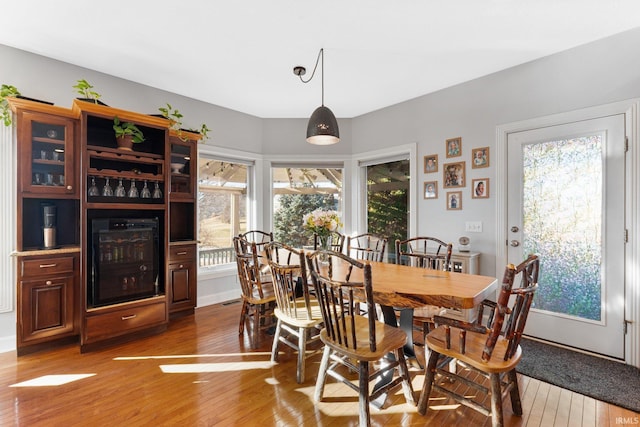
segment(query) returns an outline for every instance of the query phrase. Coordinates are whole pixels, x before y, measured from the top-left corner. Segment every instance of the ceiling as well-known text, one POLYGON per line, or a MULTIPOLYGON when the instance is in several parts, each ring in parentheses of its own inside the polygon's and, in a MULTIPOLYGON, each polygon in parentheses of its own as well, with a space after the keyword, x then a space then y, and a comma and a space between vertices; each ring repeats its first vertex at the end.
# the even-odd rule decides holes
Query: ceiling
POLYGON ((306 118, 321 102, 321 80, 318 74, 310 83, 304 84, 291 72, 295 65, 305 65, 309 78, 320 48, 324 48, 325 104, 340 118, 351 118, 504 69, 640 26, 640 3, 636 0, 397 0, 328 0, 322 1, 294 0, 180 1, 156 0, 152 2, 113 0, 102 2, 79 0, 24 0, 3 2, 0 43, 263 118, 306 118))

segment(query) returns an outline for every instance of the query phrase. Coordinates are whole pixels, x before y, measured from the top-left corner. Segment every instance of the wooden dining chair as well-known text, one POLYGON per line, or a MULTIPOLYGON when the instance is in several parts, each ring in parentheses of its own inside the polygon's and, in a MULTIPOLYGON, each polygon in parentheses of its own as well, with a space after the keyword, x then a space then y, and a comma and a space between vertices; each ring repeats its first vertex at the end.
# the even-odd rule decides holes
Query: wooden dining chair
POLYGON ((277 362, 279 354, 279 344, 283 343, 298 352, 296 378, 298 383, 303 383, 305 379, 305 360, 321 350, 321 346, 314 351, 307 352, 308 344, 319 341, 322 318, 318 301, 315 295, 311 295, 308 288, 304 251, 295 249, 285 244, 278 242, 271 242, 265 247, 273 281, 277 304, 274 312, 277 319, 277 324, 272 347, 271 362, 277 362))
MULTIPOLYGON (((535 255, 531 255, 517 267, 510 263, 505 269, 500 293, 491 313, 485 323, 481 312, 475 322, 470 323, 444 317, 437 316, 433 319, 439 326, 428 334, 426 344, 429 350, 429 355, 426 376, 418 406, 418 413, 425 415, 428 409, 428 402, 432 391, 438 391, 460 403, 472 408, 487 416, 492 416, 492 426, 503 426, 502 400, 509 393, 513 412, 517 416, 522 415, 522 408, 516 373, 516 368, 522 356, 522 350, 519 344, 537 286, 539 267, 539 258, 535 255), (444 369, 452 361, 466 369, 460 370, 444 369), (490 406, 484 405, 482 401, 490 395, 490 406), (520 286, 514 289, 514 283, 520 276, 520 286), (470 370, 477 374, 469 375, 470 370)), ((442 400, 438 397, 438 405, 443 405, 442 400)))
MULTIPOLYGON (((250 343, 252 348, 256 348, 259 341, 260 332, 270 326, 270 320, 273 314, 276 298, 270 275, 266 275, 262 272, 256 242, 250 242, 246 252, 239 252, 236 249, 236 260, 241 291, 242 304, 239 328, 239 334, 244 334, 245 323, 253 324, 250 338, 250 343)), ((234 247, 239 248, 244 244, 238 241, 243 239, 239 237, 234 237, 234 247)))
MULTIPOLYGON (((241 233, 237 236, 244 240, 240 241, 250 243, 255 242, 259 253, 263 253, 266 244, 274 241, 273 233, 260 230, 251 230, 244 233, 241 233)), ((248 248, 244 247, 245 251, 248 248)), ((246 245, 244 242, 243 244, 245 247, 246 245)))
MULTIPOLYGON (((336 231, 335 231, 330 234, 331 238, 331 250, 338 252, 343 252, 344 248, 345 239, 345 235, 342 234, 336 231)), ((321 249, 320 236, 316 233, 314 233, 314 238, 313 245, 315 251, 321 249)))
POLYGON ((356 259, 383 262, 388 239, 372 233, 364 233, 356 236, 347 236, 347 254, 356 259))
MULTIPOLYGON (((451 271, 451 263, 452 245, 434 237, 415 237, 404 240, 396 240, 395 244, 396 260, 396 264, 407 265, 434 270, 451 271)), ((433 325, 433 316, 442 313, 443 307, 429 305, 413 309, 413 323, 419 327, 422 333, 423 342, 418 344, 423 345, 426 336, 433 325)))
POLYGON ((320 337, 325 346, 317 378, 314 397, 316 401, 322 401, 327 375, 345 384, 357 392, 359 396, 359 426, 370 426, 370 402, 400 384, 402 385, 406 401, 411 404, 416 404, 403 349, 408 337, 401 329, 390 326, 376 320, 372 286, 371 265, 358 261, 344 254, 333 251, 317 251, 307 255, 307 262, 316 294, 320 304, 324 325, 320 337), (370 392, 370 383, 388 373, 392 378, 396 367, 400 374, 383 386, 370 392), (358 372, 358 384, 351 383, 348 371, 358 372), (358 308, 358 303, 363 301, 367 308, 364 316, 358 308), (328 265, 321 261, 324 256, 328 256, 328 265))

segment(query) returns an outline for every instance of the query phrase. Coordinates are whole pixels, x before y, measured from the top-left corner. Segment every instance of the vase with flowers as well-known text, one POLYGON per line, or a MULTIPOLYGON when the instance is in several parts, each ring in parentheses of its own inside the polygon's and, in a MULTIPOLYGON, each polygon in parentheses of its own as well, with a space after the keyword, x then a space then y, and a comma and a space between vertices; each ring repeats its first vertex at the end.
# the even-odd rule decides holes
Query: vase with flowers
POLYGON ((303 216, 303 228, 311 234, 316 234, 320 240, 320 244, 319 248, 323 250, 331 250, 331 235, 343 225, 337 211, 317 209, 303 216))

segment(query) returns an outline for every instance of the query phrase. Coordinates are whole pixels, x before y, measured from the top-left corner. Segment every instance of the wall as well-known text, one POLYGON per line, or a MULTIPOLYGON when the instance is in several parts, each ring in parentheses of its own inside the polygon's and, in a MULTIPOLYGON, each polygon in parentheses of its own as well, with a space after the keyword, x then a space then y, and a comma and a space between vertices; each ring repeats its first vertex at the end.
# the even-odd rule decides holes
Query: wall
POLYGON ((466 161, 467 185, 463 190, 463 211, 447 211, 442 186, 442 168, 435 174, 424 174, 420 165, 418 177, 420 190, 423 181, 436 179, 439 183, 439 199, 424 200, 422 194, 418 196, 418 235, 436 235, 455 244, 461 235, 470 236, 472 249, 482 252, 481 273, 491 275, 495 273, 495 196, 490 194, 491 199, 471 199, 470 178, 488 178, 495 180, 495 165, 487 169, 470 169, 471 148, 488 146, 495 150, 496 125, 634 98, 640 96, 640 56, 635 54, 640 48, 640 28, 503 71, 352 119, 353 151, 359 153, 405 143, 418 142, 418 159, 425 155, 438 154, 441 165, 448 161, 466 161), (450 159, 445 158, 445 139, 462 136, 463 156, 450 159), (483 233, 465 233, 465 221, 482 221, 483 233))
MULTIPOLYGON (((418 181, 420 190, 424 180, 438 180, 440 196, 435 200, 425 200, 418 194, 418 229, 415 234, 434 234, 453 242, 463 235, 470 236, 472 249, 482 251, 481 273, 490 275, 495 273, 495 197, 475 201, 470 198, 470 179, 487 177, 495 180, 494 165, 487 169, 470 169, 471 148, 487 146, 494 148, 496 125, 640 96, 640 57, 634 53, 640 49, 640 28, 491 75, 352 119, 339 119, 342 143, 323 149, 303 143, 306 119, 261 119, 71 65, 0 45, 0 83, 14 84, 27 96, 53 101, 58 105, 70 106, 75 93, 72 87, 80 77, 89 80, 103 96, 104 102, 115 107, 152 113, 168 102, 185 114, 186 127, 197 127, 205 121, 212 130, 213 137, 207 144, 268 155, 280 154, 307 156, 314 159, 326 154, 347 159, 351 155, 417 142, 419 159, 428 154, 438 154, 441 164, 445 162, 444 139, 461 136, 463 143, 463 156, 453 159, 467 161, 467 186, 463 189, 463 211, 447 211, 442 186, 442 167, 435 175, 425 175, 419 166, 418 181), (463 230, 465 221, 482 221, 483 233, 468 233, 463 230)), ((206 276, 199 285, 199 305, 238 294, 232 270, 229 276, 206 276)), ((15 313, 0 314, 0 340, 15 333, 15 313)))

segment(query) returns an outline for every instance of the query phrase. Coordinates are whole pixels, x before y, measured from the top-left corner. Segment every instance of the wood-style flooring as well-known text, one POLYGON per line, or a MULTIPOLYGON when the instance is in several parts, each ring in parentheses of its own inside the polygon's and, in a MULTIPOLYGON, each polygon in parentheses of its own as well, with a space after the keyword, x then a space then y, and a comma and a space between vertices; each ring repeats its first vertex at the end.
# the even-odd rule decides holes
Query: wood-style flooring
MULTIPOLYGON (((0 354, 0 426, 9 426, 326 426, 356 426, 358 421, 357 394, 344 386, 332 383, 326 386, 327 401, 315 404, 312 398, 320 355, 308 359, 307 380, 301 386, 295 382, 296 358, 293 352, 285 350, 277 364, 270 364, 271 336, 263 335, 259 349, 250 350, 248 336, 238 336, 239 303, 213 305, 196 309, 195 315, 173 320, 166 332, 134 342, 80 355, 79 346, 73 345, 19 357, 13 352, 0 354), (82 378, 56 385, 29 386, 23 383, 39 379, 64 380, 73 375, 88 375, 82 378)), ((638 424, 638 414, 521 375, 520 381, 524 412, 522 417, 512 416, 509 399, 505 399, 505 425, 510 426, 611 426, 638 424)), ((490 419, 469 409, 453 405, 444 398, 432 398, 427 416, 420 416, 414 407, 405 403, 402 392, 399 388, 388 400, 387 407, 382 410, 372 409, 372 426, 432 425, 437 426, 491 426, 490 419)), ((418 368, 412 368, 414 389, 418 398, 424 376, 418 368)))

